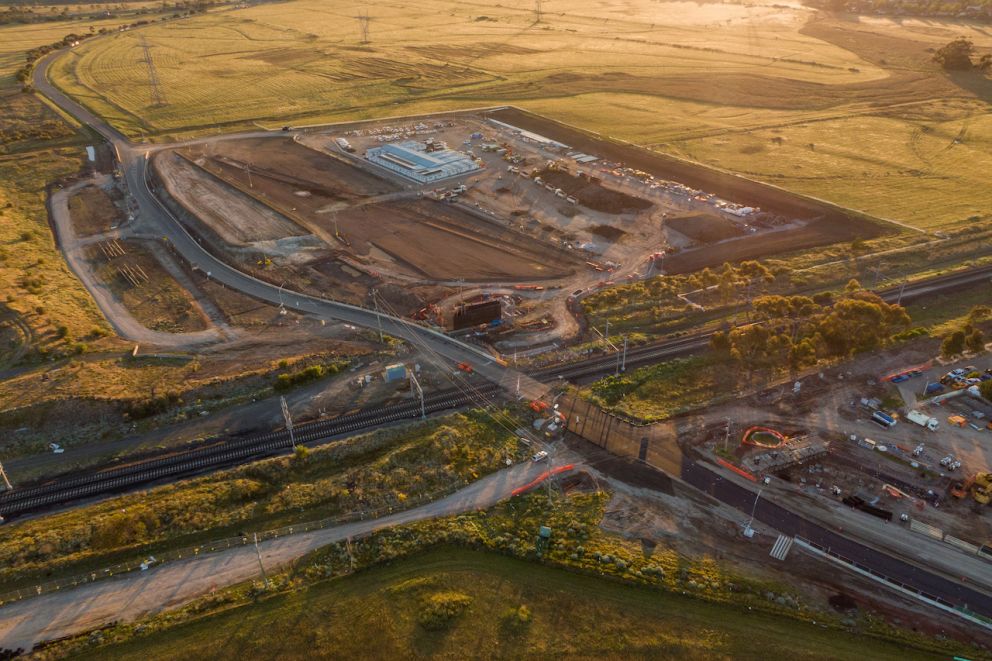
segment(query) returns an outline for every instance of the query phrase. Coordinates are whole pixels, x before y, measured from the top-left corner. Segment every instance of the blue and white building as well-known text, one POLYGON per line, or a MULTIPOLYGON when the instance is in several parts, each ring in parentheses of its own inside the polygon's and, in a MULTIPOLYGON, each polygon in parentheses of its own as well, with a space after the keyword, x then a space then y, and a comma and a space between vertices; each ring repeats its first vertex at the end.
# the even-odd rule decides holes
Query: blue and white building
POLYGON ((427 184, 476 171, 480 168, 470 156, 462 152, 446 149, 427 151, 427 145, 413 140, 371 148, 366 151, 367 160, 394 173, 421 184, 427 184))

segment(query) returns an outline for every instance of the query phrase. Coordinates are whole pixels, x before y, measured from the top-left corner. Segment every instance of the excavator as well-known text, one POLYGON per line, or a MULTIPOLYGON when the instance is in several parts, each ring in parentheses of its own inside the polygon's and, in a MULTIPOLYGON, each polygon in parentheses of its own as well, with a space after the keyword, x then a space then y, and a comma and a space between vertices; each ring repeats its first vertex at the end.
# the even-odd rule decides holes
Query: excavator
POLYGON ((951 495, 957 498, 964 498, 968 493, 979 504, 988 504, 992 499, 992 473, 988 472, 979 472, 963 482, 956 482, 952 483, 950 491, 951 495))
POLYGON ((992 473, 986 472, 978 472, 972 480, 970 491, 973 499, 980 504, 988 504, 992 498, 992 473))

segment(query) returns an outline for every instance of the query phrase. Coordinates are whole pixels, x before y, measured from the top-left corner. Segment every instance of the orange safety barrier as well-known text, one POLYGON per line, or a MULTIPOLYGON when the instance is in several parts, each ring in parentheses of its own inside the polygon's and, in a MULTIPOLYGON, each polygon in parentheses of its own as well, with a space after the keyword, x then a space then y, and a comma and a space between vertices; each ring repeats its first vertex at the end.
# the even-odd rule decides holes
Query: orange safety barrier
POLYGON ((513 490, 511 493, 512 496, 516 496, 526 492, 532 489, 540 484, 550 476, 559 474, 563 472, 571 470, 574 468, 574 464, 568 464, 549 471, 545 471, 539 475, 536 479, 525 485, 513 490))
POLYGON ((716 460, 722 466, 729 469, 747 479, 754 482, 758 481, 757 477, 748 471, 733 464, 721 458, 717 457, 716 460))
POLYGON ((741 443, 763 448, 772 449, 781 447, 786 444, 787 439, 784 435, 777 431, 766 427, 754 426, 745 431, 741 443), (764 433, 769 434, 777 438, 779 442, 773 445, 756 442, 751 438, 754 433, 764 433))

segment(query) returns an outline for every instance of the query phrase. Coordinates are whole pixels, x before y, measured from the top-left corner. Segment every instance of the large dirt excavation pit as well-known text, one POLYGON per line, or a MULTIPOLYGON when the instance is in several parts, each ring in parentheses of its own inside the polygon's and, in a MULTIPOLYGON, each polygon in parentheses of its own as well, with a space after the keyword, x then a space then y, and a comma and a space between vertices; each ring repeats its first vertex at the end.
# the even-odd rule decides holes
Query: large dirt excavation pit
POLYGON ((635 213, 652 207, 652 202, 604 187, 596 177, 575 176, 559 169, 546 168, 536 173, 543 180, 556 189, 561 189, 567 195, 575 197, 579 204, 593 210, 609 214, 635 213))

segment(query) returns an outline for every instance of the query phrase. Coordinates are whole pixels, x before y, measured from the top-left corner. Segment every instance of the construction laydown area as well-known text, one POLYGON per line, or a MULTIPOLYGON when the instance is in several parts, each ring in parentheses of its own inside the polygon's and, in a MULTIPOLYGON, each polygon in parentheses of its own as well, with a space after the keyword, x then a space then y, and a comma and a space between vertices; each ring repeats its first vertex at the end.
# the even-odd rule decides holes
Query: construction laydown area
POLYGON ((992 530, 984 513, 992 500, 992 447, 988 442, 992 405, 978 394, 976 384, 992 378, 992 368, 987 359, 976 365, 939 365, 932 362, 892 370, 891 357, 877 357, 855 366, 858 371, 804 379, 791 388, 785 387, 756 396, 754 400, 719 411, 726 418, 716 419, 685 438, 712 460, 773 492, 787 496, 790 502, 829 510, 852 521, 897 523, 916 534, 941 543, 951 558, 957 551, 992 562, 992 547, 988 543, 992 530))
POLYGON ((203 141, 157 152, 152 158, 153 188, 195 235, 226 261, 272 283, 292 282, 294 289, 352 303, 384 305, 390 312, 426 320, 451 329, 488 326, 507 332, 552 331, 561 324, 566 299, 573 290, 593 291, 622 279, 629 281, 663 273, 680 273, 737 260, 879 234, 880 227, 782 191, 596 138, 522 111, 507 108, 400 120, 357 123, 320 130, 274 132, 268 136, 203 141))

